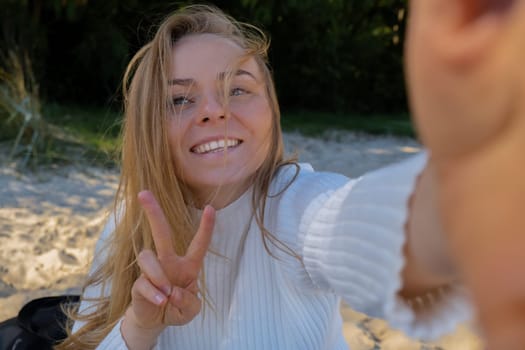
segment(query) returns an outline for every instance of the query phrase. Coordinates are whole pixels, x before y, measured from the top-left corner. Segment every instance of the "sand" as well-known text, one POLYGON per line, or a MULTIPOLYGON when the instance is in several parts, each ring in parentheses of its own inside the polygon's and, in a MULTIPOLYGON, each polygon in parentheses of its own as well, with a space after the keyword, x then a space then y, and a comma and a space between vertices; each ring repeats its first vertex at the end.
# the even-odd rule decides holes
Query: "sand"
MULTIPOLYGON (((118 170, 99 168, 82 164, 59 166, 21 174, 10 165, 5 163, 5 152, 0 152, 0 258, 0 321, 15 315, 25 302, 39 296, 78 292, 89 265, 95 243, 106 216, 117 186, 118 170)), ((377 136, 335 131, 316 138, 290 133, 285 135, 287 153, 298 152, 300 161, 310 163, 318 170, 333 171, 355 177, 368 171, 405 158, 420 151, 421 147, 415 140, 408 138, 377 136)), ((401 334, 389 329, 382 321, 370 319, 343 306, 342 311, 345 321, 344 328, 345 336, 353 350, 384 349, 452 349, 473 350, 482 348, 480 341, 463 326, 454 334, 445 338, 434 344, 424 344, 412 341, 401 334)))

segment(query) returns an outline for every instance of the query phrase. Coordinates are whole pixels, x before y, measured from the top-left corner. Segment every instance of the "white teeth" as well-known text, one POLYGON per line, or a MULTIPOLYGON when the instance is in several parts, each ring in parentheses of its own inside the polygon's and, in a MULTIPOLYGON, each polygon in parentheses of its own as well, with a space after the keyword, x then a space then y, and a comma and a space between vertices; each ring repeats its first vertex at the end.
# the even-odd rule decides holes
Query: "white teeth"
POLYGON ((195 153, 200 154, 212 152, 216 152, 224 150, 225 147, 229 148, 232 147, 236 146, 242 141, 235 139, 228 139, 226 140, 218 140, 196 146, 191 150, 195 153))

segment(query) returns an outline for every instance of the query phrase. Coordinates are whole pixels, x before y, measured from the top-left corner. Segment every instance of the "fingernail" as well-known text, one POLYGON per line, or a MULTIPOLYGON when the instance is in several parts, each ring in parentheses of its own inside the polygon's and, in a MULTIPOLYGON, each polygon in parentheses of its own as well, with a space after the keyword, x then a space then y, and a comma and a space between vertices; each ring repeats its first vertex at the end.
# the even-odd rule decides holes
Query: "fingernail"
POLYGON ((165 301, 165 297, 162 295, 158 294, 154 296, 155 300, 155 301, 157 305, 161 305, 165 301))

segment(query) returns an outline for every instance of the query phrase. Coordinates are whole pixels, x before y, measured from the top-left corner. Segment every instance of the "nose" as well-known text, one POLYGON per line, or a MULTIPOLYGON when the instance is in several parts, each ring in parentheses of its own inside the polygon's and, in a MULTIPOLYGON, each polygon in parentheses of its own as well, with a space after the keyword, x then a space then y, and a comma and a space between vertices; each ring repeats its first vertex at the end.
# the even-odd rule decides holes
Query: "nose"
POLYGON ((205 96, 201 115, 199 118, 199 123, 208 123, 212 121, 217 121, 222 119, 226 119, 226 113, 223 101, 221 101, 220 97, 215 94, 210 93, 205 96))

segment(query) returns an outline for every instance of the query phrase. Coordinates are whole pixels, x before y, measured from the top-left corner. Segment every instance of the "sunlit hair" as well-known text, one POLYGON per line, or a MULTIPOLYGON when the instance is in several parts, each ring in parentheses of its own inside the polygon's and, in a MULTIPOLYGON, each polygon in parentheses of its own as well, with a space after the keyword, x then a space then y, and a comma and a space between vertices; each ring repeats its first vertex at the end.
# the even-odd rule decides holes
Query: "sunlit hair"
MULTIPOLYGON (((112 329, 123 315, 131 302, 131 289, 140 272, 136 259, 139 252, 144 249, 155 249, 149 224, 137 199, 137 193, 146 188, 152 192, 165 212, 173 233, 174 250, 179 254, 184 254, 195 231, 197 224, 188 207, 192 201, 190 193, 177 173, 168 139, 169 116, 172 111, 168 80, 175 42, 187 35, 203 33, 214 34, 227 38, 241 47, 245 53, 244 58, 254 57, 264 78, 267 95, 272 112, 272 123, 269 153, 253 177, 254 188, 252 202, 255 217, 263 235, 266 248, 271 255, 268 241, 292 255, 297 256, 264 227, 265 204, 272 179, 281 165, 295 163, 291 160, 284 160, 282 134, 280 124, 280 113, 272 77, 267 62, 268 40, 260 30, 250 25, 239 23, 213 7, 198 5, 184 8, 168 16, 160 25, 153 39, 134 56, 126 69, 123 84, 125 110, 122 142, 120 182, 114 204, 116 227, 102 264, 90 275, 86 285, 97 285, 110 290, 110 296, 85 301, 92 303, 92 307, 81 315, 72 312, 71 318, 84 324, 74 335, 70 334, 66 341, 59 345, 57 349, 94 349, 112 329)), ((237 64, 242 63, 242 56, 237 64)))

